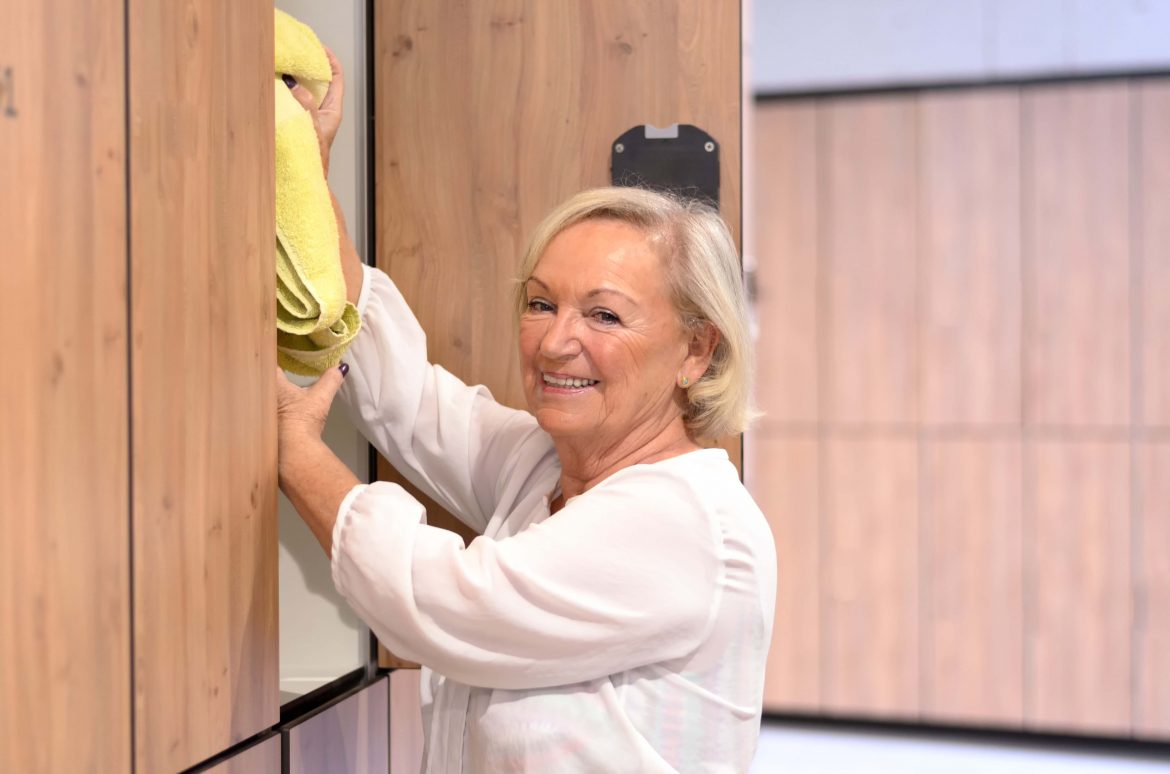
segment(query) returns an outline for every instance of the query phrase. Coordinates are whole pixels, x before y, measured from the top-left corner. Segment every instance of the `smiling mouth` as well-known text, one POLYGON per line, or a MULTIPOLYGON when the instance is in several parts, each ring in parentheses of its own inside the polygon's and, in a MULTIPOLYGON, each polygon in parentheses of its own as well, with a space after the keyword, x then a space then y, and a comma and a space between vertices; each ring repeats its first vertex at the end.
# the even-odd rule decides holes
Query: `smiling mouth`
POLYGON ((542 379, 545 386, 567 389, 582 389, 594 386, 599 382, 595 380, 571 377, 564 377, 554 376, 546 373, 542 373, 542 379))

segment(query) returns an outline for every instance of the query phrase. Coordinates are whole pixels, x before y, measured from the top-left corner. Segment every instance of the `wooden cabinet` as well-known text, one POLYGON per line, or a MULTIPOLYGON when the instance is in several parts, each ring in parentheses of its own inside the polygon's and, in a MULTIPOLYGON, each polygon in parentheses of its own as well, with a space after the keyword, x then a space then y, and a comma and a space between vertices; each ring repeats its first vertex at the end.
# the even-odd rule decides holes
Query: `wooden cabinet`
POLYGON ((766 709, 1121 737, 1170 738, 1167 524, 1167 359, 1170 177, 1170 83, 1164 76, 1091 82, 799 98, 759 103, 753 119, 756 264, 760 329, 758 400, 771 413, 748 436, 747 482, 773 526, 780 561, 776 627, 765 690, 766 709))
MULTIPOLYGON (((592 0, 570 3, 433 0, 402 0, 377 6, 374 18, 376 235, 376 264, 390 274, 428 333, 429 357, 465 381, 485 384, 502 403, 523 406, 510 291, 528 236, 548 211, 581 189, 609 184, 610 143, 634 125, 695 123, 720 142, 722 213, 739 242, 741 187, 741 3, 698 0, 592 0)), ((430 523, 458 530, 454 520, 426 501, 430 523)), ((740 458, 738 437, 725 443, 737 463, 740 458)))
POLYGON ((389 770, 389 691, 387 678, 383 677, 283 731, 287 744, 287 770, 289 774, 386 774, 389 770))
POLYGON ((131 0, 30 3, 0 26, 0 167, 0 229, 5 241, 0 282, 13 326, 6 377, 0 387, 0 489, 4 494, 0 540, 0 722, 0 769, 10 772, 111 771, 172 772, 192 766, 278 722, 276 587, 276 461, 274 369, 272 6, 260 1, 197 0, 179 5, 131 0))
POLYGON ((204 759, 278 722, 276 466, 273 232, 274 212, 273 50, 272 5, 258 0, 196 0, 181 5, 129 0, 129 154, 131 314, 132 490, 136 753, 139 771, 174 771, 204 759))
POLYGON ((0 29, 0 289, 8 328, 0 395, 0 772, 129 771, 130 765, 131 694, 128 511, 127 260, 123 0, 46 0, 6 6, 0 29), (50 48, 69 56, 45 56, 50 48))

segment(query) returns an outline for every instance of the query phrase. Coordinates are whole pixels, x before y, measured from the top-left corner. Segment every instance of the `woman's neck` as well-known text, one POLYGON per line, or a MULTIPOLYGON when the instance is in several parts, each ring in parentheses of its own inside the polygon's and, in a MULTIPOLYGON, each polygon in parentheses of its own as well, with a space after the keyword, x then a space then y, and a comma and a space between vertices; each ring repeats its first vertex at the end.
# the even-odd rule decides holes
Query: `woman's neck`
POLYGON ((629 435, 608 446, 571 439, 553 439, 562 467, 560 482, 560 495, 552 504, 552 512, 559 510, 567 500, 588 490, 617 471, 633 465, 657 462, 703 448, 687 434, 684 424, 680 418, 649 438, 640 438, 636 435, 629 435))

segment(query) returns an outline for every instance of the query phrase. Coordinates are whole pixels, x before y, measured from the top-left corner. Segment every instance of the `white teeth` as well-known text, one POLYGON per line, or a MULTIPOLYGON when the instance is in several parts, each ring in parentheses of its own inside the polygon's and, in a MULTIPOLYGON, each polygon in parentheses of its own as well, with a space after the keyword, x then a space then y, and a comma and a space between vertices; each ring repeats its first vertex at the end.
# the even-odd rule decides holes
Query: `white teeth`
POLYGON ((553 377, 547 374, 541 374, 545 383, 554 386, 576 388, 581 388, 594 385, 597 381, 593 380, 574 378, 559 378, 553 377))

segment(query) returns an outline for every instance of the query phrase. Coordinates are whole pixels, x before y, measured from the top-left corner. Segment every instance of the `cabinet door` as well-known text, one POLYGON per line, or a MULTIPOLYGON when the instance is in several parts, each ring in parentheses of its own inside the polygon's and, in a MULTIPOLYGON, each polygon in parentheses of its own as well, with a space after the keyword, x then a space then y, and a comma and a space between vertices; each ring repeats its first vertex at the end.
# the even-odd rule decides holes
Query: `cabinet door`
POLYGON ((5 4, 0 23, 0 285, 6 325, 0 405, 0 772, 128 771, 130 767, 130 655, 128 503, 124 45, 122 0, 40 0, 5 4))
POLYGON ((384 677, 302 722, 285 730, 287 741, 289 774, 387 774, 389 765, 389 699, 387 679, 384 677))
POLYGON ((230 758, 204 770, 202 774, 281 774, 281 737, 275 735, 236 754, 230 758))
POLYGON ((132 292, 132 493, 135 727, 137 771, 168 772, 186 768, 278 722, 278 679, 274 248, 273 10, 266 0, 191 0, 182 4, 129 0, 130 233, 132 292))
MULTIPOLYGON (((583 0, 573 3, 430 0, 403 0, 380 8, 374 19, 375 61, 377 265, 390 274, 427 331, 430 359, 469 383, 485 384, 503 404, 524 406, 510 292, 528 236, 548 211, 581 189, 609 184, 611 142, 634 125, 692 123, 708 131, 720 144, 722 213, 738 243, 741 217, 741 3, 700 0, 583 0)), ((426 502, 430 524, 454 529, 454 520, 426 502)), ((724 444, 738 465, 741 440, 736 436, 724 444)))

